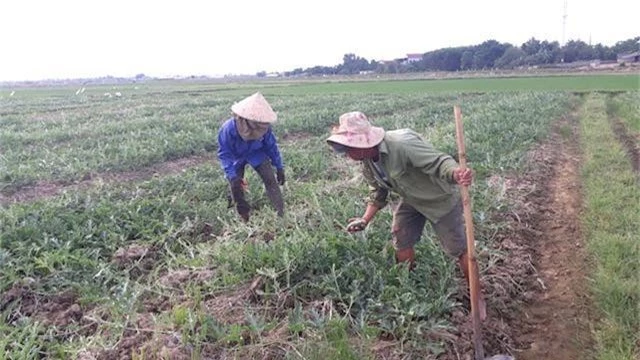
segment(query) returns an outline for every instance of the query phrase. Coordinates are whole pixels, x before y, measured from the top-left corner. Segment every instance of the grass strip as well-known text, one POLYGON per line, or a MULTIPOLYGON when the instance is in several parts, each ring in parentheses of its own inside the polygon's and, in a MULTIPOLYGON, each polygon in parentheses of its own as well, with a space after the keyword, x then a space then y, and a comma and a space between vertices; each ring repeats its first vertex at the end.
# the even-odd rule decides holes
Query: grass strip
POLYGON ((637 359, 640 352, 636 344, 640 344, 640 261, 640 246, 637 240, 640 236, 640 229, 637 225, 640 221, 640 193, 637 182, 623 148, 616 140, 607 120, 605 99, 603 95, 592 94, 586 101, 581 119, 581 128, 585 163, 583 169, 585 209, 582 219, 589 250, 594 260, 594 268, 592 272, 592 287, 601 318, 595 329, 596 349, 597 359, 608 360, 637 359))

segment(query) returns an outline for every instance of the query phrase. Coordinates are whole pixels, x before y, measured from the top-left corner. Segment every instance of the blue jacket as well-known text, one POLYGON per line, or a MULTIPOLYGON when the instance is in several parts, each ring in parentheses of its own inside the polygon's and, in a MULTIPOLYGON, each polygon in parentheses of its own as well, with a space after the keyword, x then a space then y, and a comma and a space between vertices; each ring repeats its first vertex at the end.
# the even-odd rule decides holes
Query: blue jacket
POLYGON ((276 138, 271 128, 267 132, 261 139, 246 141, 241 138, 237 130, 236 123, 234 118, 229 118, 220 128, 218 134, 218 157, 224 170, 226 179, 231 180, 237 177, 237 170, 248 163, 254 168, 260 165, 268 158, 276 169, 283 169, 284 165, 278 147, 276 138))

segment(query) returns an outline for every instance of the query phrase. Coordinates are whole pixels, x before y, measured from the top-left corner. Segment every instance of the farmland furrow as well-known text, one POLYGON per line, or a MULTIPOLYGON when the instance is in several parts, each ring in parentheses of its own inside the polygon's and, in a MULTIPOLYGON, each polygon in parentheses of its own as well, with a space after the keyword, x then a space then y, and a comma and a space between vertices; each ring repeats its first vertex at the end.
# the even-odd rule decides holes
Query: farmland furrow
POLYGON ((610 95, 607 99, 607 115, 611 128, 617 139, 625 150, 630 161, 633 169, 636 174, 640 175, 640 139, 631 132, 623 120, 621 119, 614 103, 613 95, 610 95))
POLYGON ((551 167, 545 175, 547 179, 545 195, 535 205, 540 217, 539 232, 535 238, 536 243, 531 247, 535 254, 534 264, 537 271, 536 280, 539 286, 531 302, 521 314, 521 331, 519 342, 528 347, 517 358, 526 360, 541 359, 553 360, 582 359, 592 341, 589 329, 589 299, 586 284, 587 262, 579 216, 582 204, 580 173, 580 149, 574 139, 578 136, 574 121, 562 121, 556 128, 552 141, 546 149, 546 155, 551 167))
POLYGON ((626 126, 620 119, 616 118, 610 118, 610 123, 615 134, 618 140, 622 145, 627 153, 633 169, 636 173, 640 174, 640 146, 637 141, 627 130, 626 126))

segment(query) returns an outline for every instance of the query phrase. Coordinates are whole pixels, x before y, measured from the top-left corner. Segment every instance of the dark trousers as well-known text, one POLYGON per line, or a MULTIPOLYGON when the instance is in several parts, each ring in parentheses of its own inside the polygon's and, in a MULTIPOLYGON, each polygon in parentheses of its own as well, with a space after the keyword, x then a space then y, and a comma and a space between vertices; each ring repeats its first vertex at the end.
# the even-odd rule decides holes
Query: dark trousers
MULTIPOLYGON (((275 174, 270 162, 267 160, 254 169, 258 174, 264 184, 266 193, 277 212, 278 216, 283 216, 284 212, 284 204, 281 191, 276 179, 275 174)), ((245 194, 240 181, 236 181, 234 182, 230 182, 231 198, 235 203, 237 212, 246 220, 248 220, 250 207, 245 198, 245 194)), ((244 179, 245 168, 247 164, 245 162, 237 171, 238 179, 244 179)))

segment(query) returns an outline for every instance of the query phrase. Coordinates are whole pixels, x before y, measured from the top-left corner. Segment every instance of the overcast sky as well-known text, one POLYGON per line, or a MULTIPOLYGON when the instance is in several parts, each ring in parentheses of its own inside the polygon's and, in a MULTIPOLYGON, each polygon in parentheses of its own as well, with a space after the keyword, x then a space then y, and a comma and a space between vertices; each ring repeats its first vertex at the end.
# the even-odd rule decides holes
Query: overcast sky
MULTIPOLYGON (((386 60, 451 46, 474 45, 489 39, 518 45, 532 37, 542 40, 562 41, 564 0, 509 1, 496 0, 392 1, 354 0, 293 1, 275 0, 189 0, 167 1, 113 0, 0 0, 0 81, 106 76, 132 76, 141 73, 153 76, 192 75, 217 75, 231 73, 255 73, 259 71, 285 71, 319 65, 332 66, 341 63, 344 53, 354 53, 369 60, 386 60)), ((640 35, 639 19, 640 1, 624 0, 568 0, 565 40, 578 39, 607 45, 640 35)))

